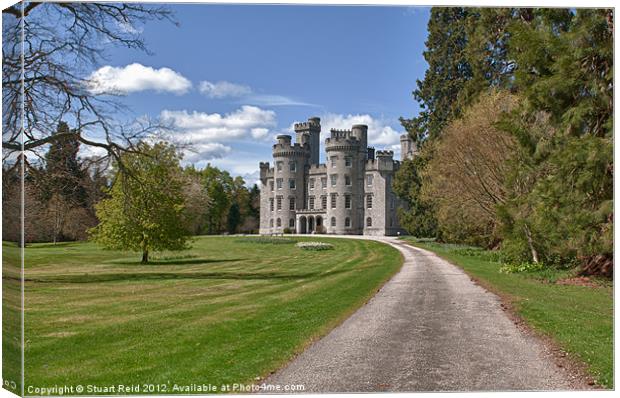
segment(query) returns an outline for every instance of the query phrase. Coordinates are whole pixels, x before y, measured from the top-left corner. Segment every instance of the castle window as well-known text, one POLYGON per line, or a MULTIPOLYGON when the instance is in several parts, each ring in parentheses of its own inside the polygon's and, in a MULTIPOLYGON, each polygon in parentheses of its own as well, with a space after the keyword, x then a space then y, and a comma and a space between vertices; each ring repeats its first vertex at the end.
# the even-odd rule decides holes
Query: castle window
POLYGON ((282 178, 278 178, 277 180, 276 178, 276 185, 278 190, 282 189, 283 184, 283 180, 282 178))
POLYGON ((279 217, 277 220, 276 226, 277 224, 277 227, 281 227, 281 220, 279 217))
POLYGON ((334 209, 336 208, 337 202, 337 195, 334 193, 333 193, 329 196, 331 196, 331 208, 334 209))
POLYGON ((395 201, 394 198, 391 198, 390 203, 390 209, 394 209, 395 205, 395 201))
POLYGON ((372 218, 370 217, 369 216, 366 220, 366 225, 367 227, 371 227, 372 225, 372 218))
POLYGON ((331 156, 330 160, 332 168, 335 168, 337 164, 337 161, 338 157, 336 156, 331 156))
POLYGON ((294 179, 289 179, 289 188, 292 189, 296 189, 296 180, 294 179))
POLYGON ((322 209, 327 209, 327 196, 322 196, 321 199, 321 205, 322 209))
POLYGON ((274 181, 269 181, 270 192, 271 191, 275 190, 274 189, 274 181))
POLYGON ((269 199, 270 207, 270 211, 274 211, 274 199, 272 198, 269 199))
POLYGON ((308 207, 311 211, 312 210, 314 209, 315 199, 314 197, 309 197, 309 202, 308 207))
POLYGON ((352 165, 352 158, 350 156, 346 156, 348 157, 345 157, 345 166, 347 167, 351 167, 352 165))
POLYGON ((336 227, 336 219, 337 218, 333 217, 331 219, 331 225, 332 227, 336 227))
POLYGON ((282 197, 277 197, 276 200, 276 206, 277 210, 281 210, 282 208, 282 197))
POLYGON ((289 163, 290 170, 291 172, 295 172, 296 170, 296 161, 295 163, 294 161, 289 163))
POLYGON ((372 209, 373 205, 373 200, 371 195, 367 195, 366 200, 366 206, 368 209, 372 209))
POLYGON ((327 178, 325 177, 323 178, 321 178, 321 182, 323 190, 324 189, 326 189, 327 185, 327 178))
POLYGON ((294 228, 295 226, 295 220, 296 219, 292 218, 289 221, 289 228, 294 228))
POLYGON ((331 184, 333 186, 335 186, 337 182, 337 179, 338 175, 336 174, 332 174, 331 176, 330 174, 331 184))
POLYGON ((390 216, 389 221, 389 226, 392 227, 393 225, 393 220, 390 216))
POLYGON ((295 210, 295 199, 296 198, 292 197, 290 198, 289 199, 289 209, 291 210, 295 210))
POLYGON ((373 184, 373 176, 374 175, 371 174, 367 175, 367 184, 368 186, 372 186, 373 184))
POLYGON ((351 225, 350 218, 348 217, 346 218, 345 219, 345 227, 350 227, 351 225))
POLYGON ((273 219, 270 219, 269 222, 269 226, 272 227, 274 226, 274 222, 273 219))
POLYGON ((277 171, 282 171, 283 163, 284 162, 279 161, 275 163, 277 164, 276 165, 277 171))
POLYGON ((345 175, 345 185, 347 186, 351 186, 351 179, 349 175, 345 175))
POLYGON ((346 209, 350 209, 351 207, 351 196, 349 195, 345 195, 345 207, 346 209))
POLYGON ((315 180, 312 178, 310 179, 309 180, 309 189, 314 189, 315 180))

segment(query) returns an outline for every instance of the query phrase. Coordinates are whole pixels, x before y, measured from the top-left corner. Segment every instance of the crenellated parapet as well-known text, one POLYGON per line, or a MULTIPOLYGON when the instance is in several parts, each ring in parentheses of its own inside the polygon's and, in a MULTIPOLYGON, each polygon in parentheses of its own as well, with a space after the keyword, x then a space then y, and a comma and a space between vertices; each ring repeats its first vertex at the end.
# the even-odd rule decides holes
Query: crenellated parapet
POLYGON ((309 120, 305 122, 295 123, 294 125, 294 129, 296 132, 303 131, 316 131, 316 130, 320 131, 321 127, 320 122, 320 118, 316 117, 313 117, 308 119, 309 120))
POLYGON ((274 169, 269 167, 271 166, 269 162, 260 162, 259 166, 260 168, 260 179, 263 184, 266 184, 267 179, 272 178, 273 178, 274 174, 274 169))
POLYGON ((388 172, 396 170, 397 166, 395 161, 393 159, 393 151, 389 150, 380 150, 375 152, 375 159, 368 159, 366 162, 366 171, 375 171, 388 172))
POLYGON ((304 144, 296 143, 293 144, 291 140, 293 138, 289 135, 278 135, 276 144, 273 145, 273 157, 302 157, 309 156, 310 147, 308 143, 302 143, 304 144))

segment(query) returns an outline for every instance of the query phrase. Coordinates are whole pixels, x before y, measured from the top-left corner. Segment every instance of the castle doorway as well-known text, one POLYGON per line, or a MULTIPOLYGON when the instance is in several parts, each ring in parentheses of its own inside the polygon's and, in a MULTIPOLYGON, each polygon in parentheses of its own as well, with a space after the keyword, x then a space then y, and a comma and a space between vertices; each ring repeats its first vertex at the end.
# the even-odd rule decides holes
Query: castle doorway
POLYGON ((314 231, 314 218, 312 217, 308 217, 308 233, 313 233, 314 231))
POLYGON ((299 218, 298 226, 299 230, 298 233, 302 234, 306 234, 307 232, 307 223, 306 225, 307 220, 305 216, 303 216, 299 218))

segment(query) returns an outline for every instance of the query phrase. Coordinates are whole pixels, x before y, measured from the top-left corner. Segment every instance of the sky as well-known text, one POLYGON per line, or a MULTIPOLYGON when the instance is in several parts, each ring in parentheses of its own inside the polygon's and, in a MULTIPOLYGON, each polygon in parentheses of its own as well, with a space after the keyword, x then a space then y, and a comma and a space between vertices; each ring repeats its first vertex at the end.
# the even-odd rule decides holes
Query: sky
POLYGON ((348 128, 357 123, 369 124, 369 145, 381 149, 392 149, 399 158, 399 135, 405 132, 398 120, 400 116, 413 117, 420 111, 411 93, 427 68, 423 55, 429 9, 420 7, 334 6, 275 6, 177 4, 170 5, 180 26, 164 21, 153 21, 139 27, 129 26, 125 29, 139 29, 151 53, 114 47, 108 53, 105 62, 91 72, 92 92, 120 94, 133 115, 157 118, 175 127, 175 139, 192 144, 191 151, 186 151, 183 162, 200 168, 209 163, 244 177, 249 184, 257 181, 259 161, 271 161, 271 147, 276 134, 293 134, 292 125, 313 116, 322 117, 322 144, 332 128, 348 128))

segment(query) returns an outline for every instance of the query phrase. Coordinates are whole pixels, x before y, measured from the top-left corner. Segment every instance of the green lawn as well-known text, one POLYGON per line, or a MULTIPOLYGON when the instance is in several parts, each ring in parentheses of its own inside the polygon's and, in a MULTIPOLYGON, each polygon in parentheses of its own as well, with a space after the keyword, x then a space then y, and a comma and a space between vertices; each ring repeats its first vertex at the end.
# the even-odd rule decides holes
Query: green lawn
POLYGON ((41 386, 76 384, 201 383, 219 385, 226 383, 246 383, 279 368, 313 340, 325 334, 371 297, 377 289, 401 267, 402 259, 398 251, 386 245, 371 241, 318 238, 309 239, 332 243, 336 250, 320 251, 304 251, 291 244, 272 244, 256 243, 236 237, 198 237, 191 250, 177 254, 168 253, 149 265, 141 265, 137 254, 102 250, 92 243, 46 244, 32 245, 26 249, 26 313, 25 385, 41 386))
POLYGON ((410 244, 432 251, 461 268, 491 290, 509 299, 517 313, 533 328, 551 337, 574 358, 585 363, 590 373, 600 385, 613 389, 613 287, 608 283, 596 288, 554 284, 556 279, 567 276, 568 271, 544 271, 514 274, 506 274, 498 272, 501 264, 494 261, 492 253, 456 245, 450 245, 405 238, 410 244))

